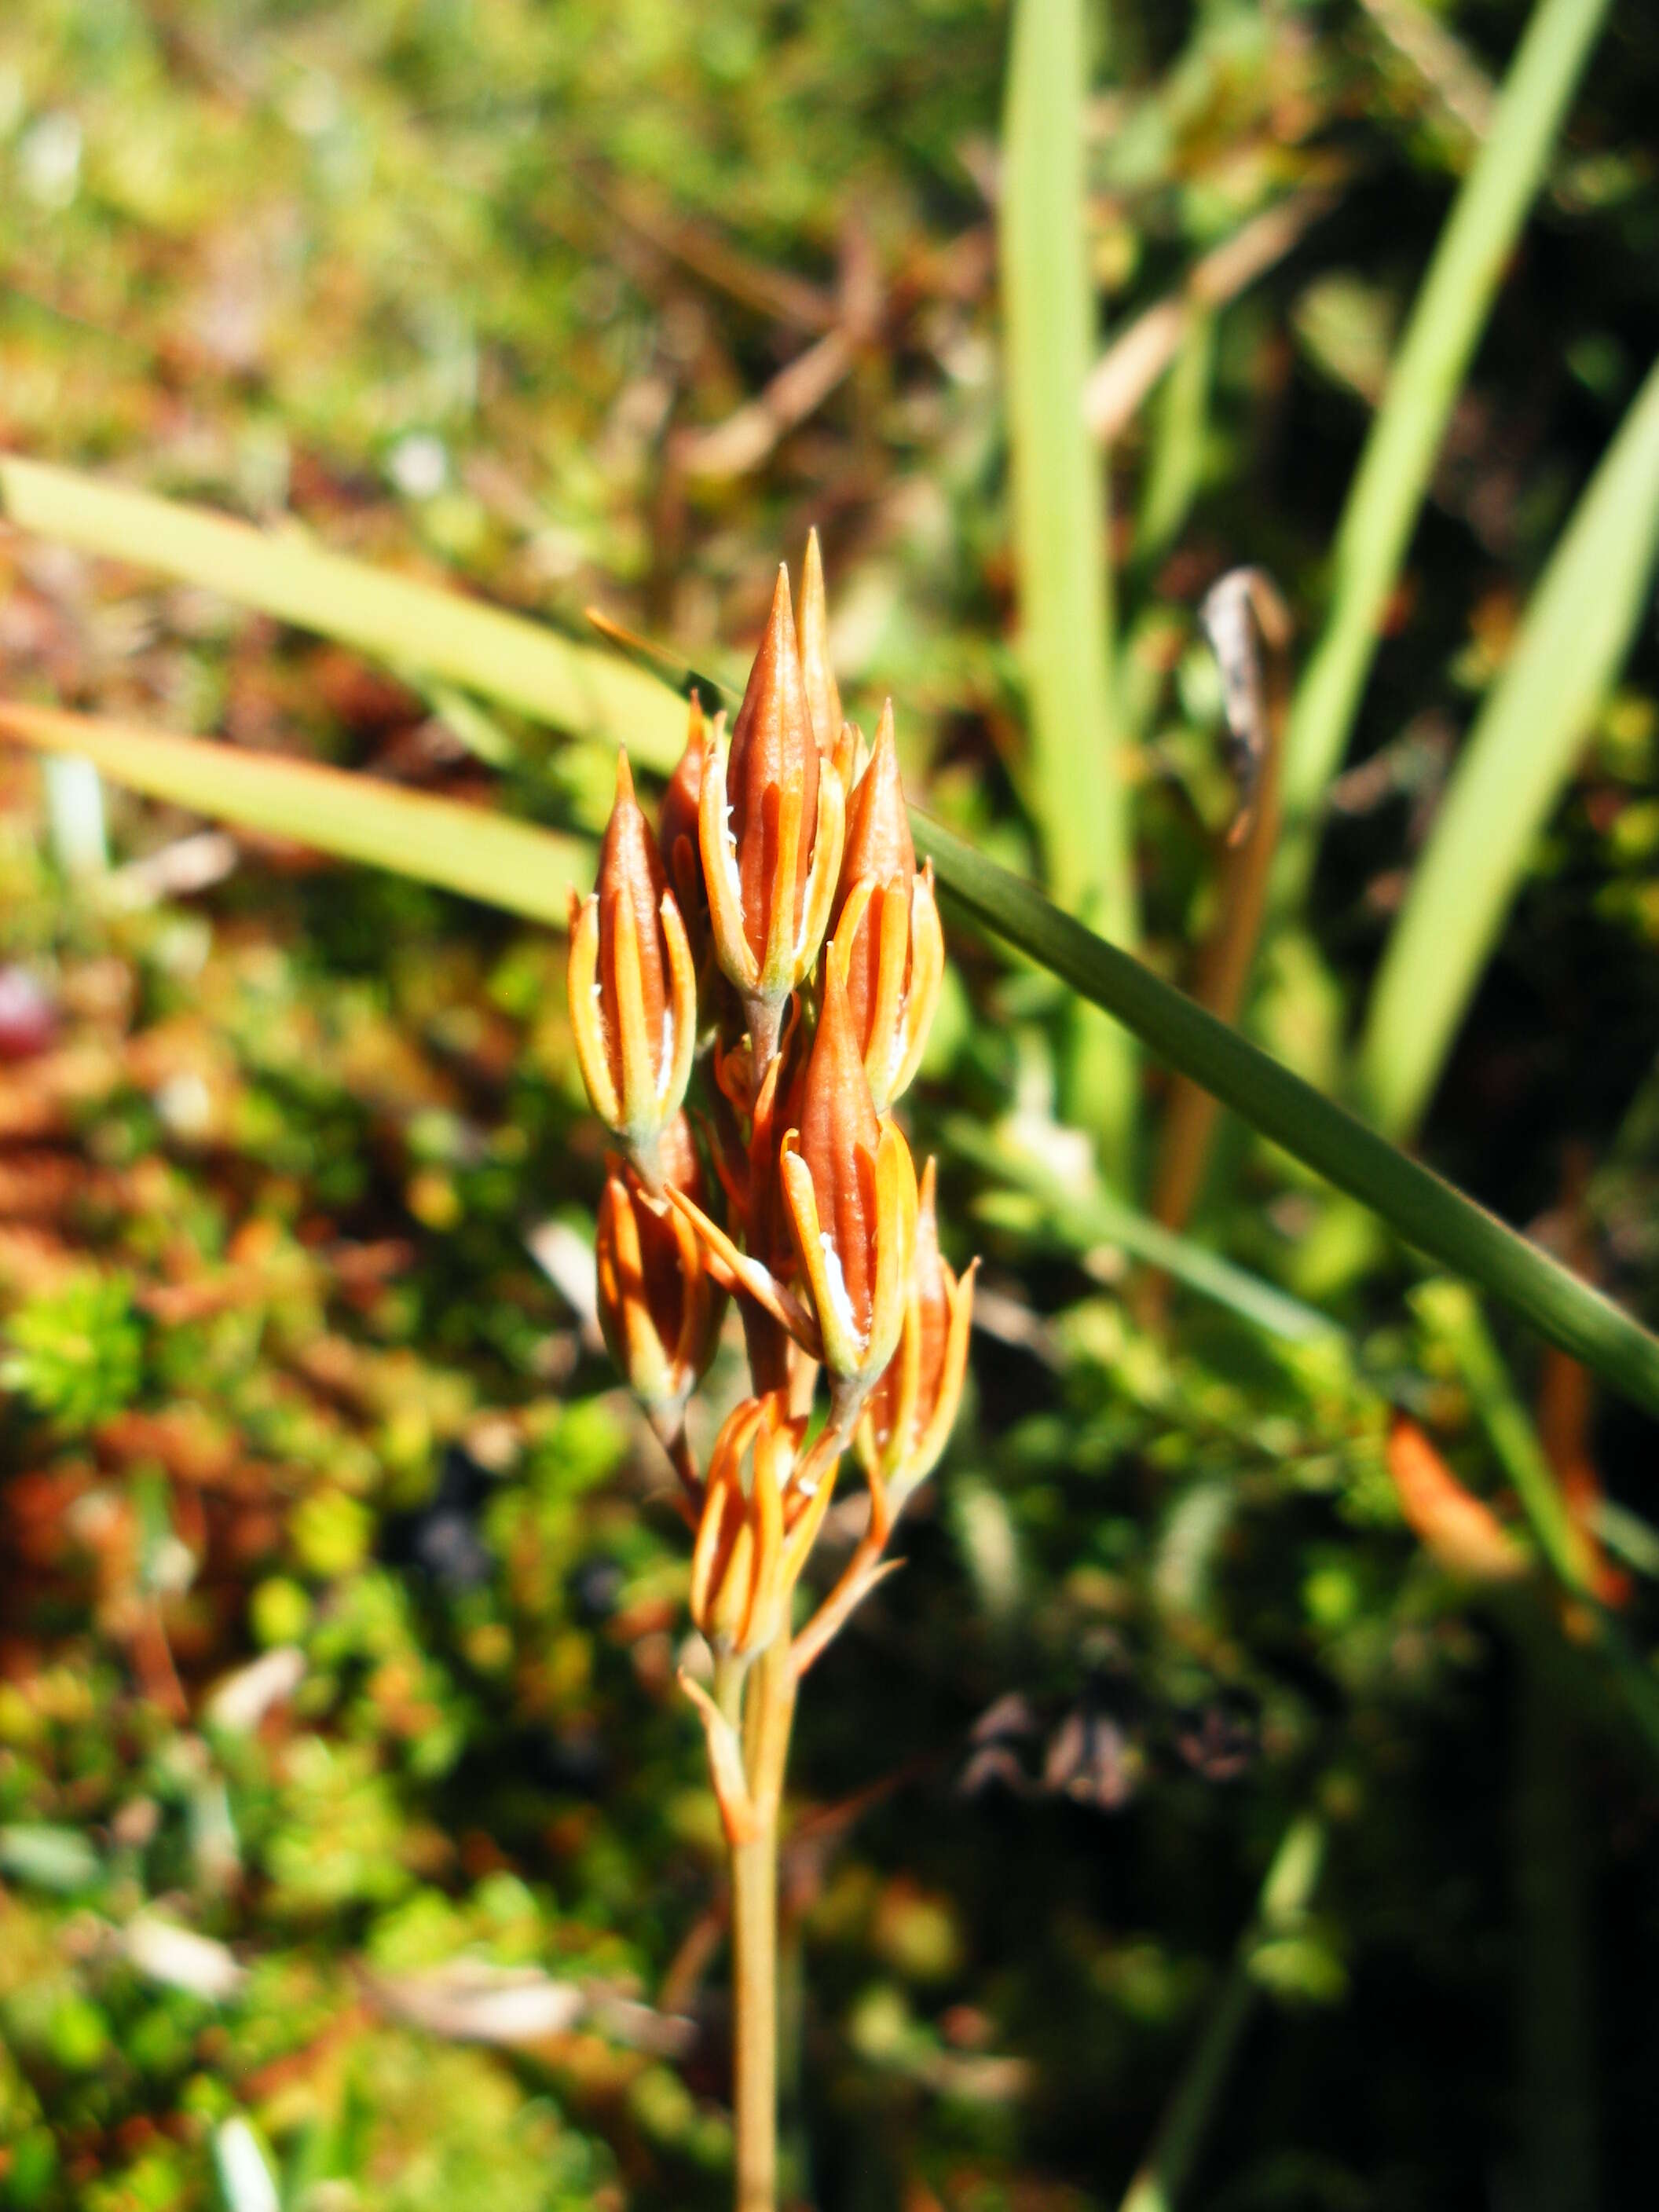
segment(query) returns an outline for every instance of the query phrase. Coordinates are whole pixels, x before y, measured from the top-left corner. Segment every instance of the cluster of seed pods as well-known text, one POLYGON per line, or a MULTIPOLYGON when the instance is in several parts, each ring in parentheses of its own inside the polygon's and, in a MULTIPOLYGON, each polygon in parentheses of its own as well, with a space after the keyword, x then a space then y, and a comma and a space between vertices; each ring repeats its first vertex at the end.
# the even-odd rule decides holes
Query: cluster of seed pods
POLYGON ((597 1222, 599 1310, 608 1346, 675 1462, 693 1530, 692 1612, 719 1659, 746 1659, 786 1638, 802 1671, 878 1576, 894 1519, 941 1454, 962 1393, 974 1270, 957 1279, 939 1249, 933 1161, 920 1178, 893 1108, 916 1073, 939 994, 945 955, 931 868, 917 869, 888 706, 870 745, 844 718, 830 659, 822 565, 815 534, 807 546, 798 620, 784 569, 730 737, 693 702, 688 743, 651 833, 623 757, 593 894, 573 898, 568 978, 572 1028, 592 1104, 617 1138, 597 1222), (856 1449, 870 1489, 870 1523, 849 1566, 810 1623, 791 1638, 791 1601, 849 1447, 856 1449), (741 1315, 752 1390, 725 1421, 702 1470, 686 1437, 685 1411, 713 1356, 729 1298, 741 1315), (811 1414, 818 1376, 827 1382, 828 1418, 814 1436, 811 1414))

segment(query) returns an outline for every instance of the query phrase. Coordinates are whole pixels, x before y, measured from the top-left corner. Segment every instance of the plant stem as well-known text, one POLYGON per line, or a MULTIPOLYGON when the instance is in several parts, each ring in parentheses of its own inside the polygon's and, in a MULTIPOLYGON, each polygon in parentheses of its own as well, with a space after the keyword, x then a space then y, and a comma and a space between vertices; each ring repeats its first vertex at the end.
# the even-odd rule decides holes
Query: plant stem
POLYGON ((775 2212, 777 2183, 777 1870, 780 1807, 794 1703, 793 1662, 787 1637, 779 1636, 750 1668, 744 1709, 744 1761, 755 1817, 752 1834, 731 1846, 736 2212, 775 2212))
POLYGON ((774 2212, 776 2191, 776 1894, 777 1827, 775 1817, 763 1821, 752 1838, 732 1850, 737 2212, 774 2212))
POLYGON ((1175 2212, 1206 2141, 1259 1991, 1250 1962, 1261 1941, 1294 1928, 1309 1909, 1322 1867, 1326 1839, 1323 1822, 1315 1814, 1304 1814, 1294 1820, 1282 1838, 1261 1887, 1255 1916, 1240 1939, 1237 1955, 1217 2003, 1167 2106, 1150 2150, 1121 2201, 1119 2212, 1175 2212))
MULTIPOLYGON (((1290 618, 1270 586, 1247 574, 1218 584, 1206 602, 1204 620, 1227 681, 1228 712, 1235 738, 1244 742, 1255 758, 1257 783, 1242 841, 1226 849, 1218 922, 1200 956, 1192 994, 1220 1020, 1231 1025, 1237 1019, 1265 915, 1269 874, 1279 834, 1281 777, 1290 618)), ((1184 1229, 1202 1188, 1218 1107, 1213 1095, 1183 1074, 1171 1084, 1151 1209, 1154 1219, 1176 1235, 1184 1229)))

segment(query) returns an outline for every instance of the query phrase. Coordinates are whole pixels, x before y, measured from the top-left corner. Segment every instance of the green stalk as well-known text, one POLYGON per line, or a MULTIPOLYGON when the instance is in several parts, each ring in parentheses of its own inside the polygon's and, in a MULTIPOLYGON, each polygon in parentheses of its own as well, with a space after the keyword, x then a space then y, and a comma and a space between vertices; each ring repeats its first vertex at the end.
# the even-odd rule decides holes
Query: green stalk
POLYGON ((1532 1243, 1167 984, 1130 956, 1090 933, 1026 884, 925 817, 913 815, 919 851, 933 859, 939 879, 959 908, 1113 1014, 1166 1063, 1192 1078, 1255 1128, 1377 1213, 1407 1241, 1493 1294, 1648 1412, 1659 1414, 1659 1340, 1532 1243))
POLYGON ((1659 544, 1659 363, 1653 367, 1588 488, 1534 596, 1516 644, 1468 739, 1389 943, 1372 993, 1358 1057, 1363 1092, 1378 1125, 1392 1136, 1407 1137, 1415 1127, 1437 1084, 1460 1023, 1523 875, 1533 842, 1548 818, 1648 609, 1659 544))
POLYGON ((1455 401, 1610 0, 1540 0, 1508 72, 1492 128, 1459 193, 1418 298, 1346 503, 1334 548, 1334 600, 1328 621, 1299 687, 1289 729, 1285 805, 1293 831, 1278 872, 1286 904, 1297 897, 1311 856, 1308 820, 1341 761, 1393 592, 1455 401))
POLYGON ((731 1851, 736 2212, 775 2212, 777 2172, 777 1829, 775 1811, 754 1836, 731 1851))
POLYGON ((1295 1820, 1282 1839, 1263 1883, 1255 1916, 1240 1941, 1227 1980, 1164 2112, 1148 2154, 1122 2200, 1119 2212, 1176 2212, 1213 2125, 1219 2102, 1259 1993, 1252 1969, 1253 1954, 1262 1940, 1292 1930, 1309 1908, 1322 1869, 1326 1840, 1322 1822, 1310 1814, 1295 1820))
POLYGON ((788 1637, 779 1635, 749 1668, 744 1695, 744 1764, 755 1820, 753 1834, 731 1846, 735 2164, 735 2212, 775 2212, 777 2188, 778 1936, 778 1857, 782 1792, 795 1700, 793 1655, 788 1637))
MULTIPOLYGON (((1086 263, 1082 0, 1015 0, 1004 126, 1004 166, 1000 234, 1014 546, 1030 716, 1029 803, 1041 836, 1048 881, 1059 902, 1131 944, 1136 924, 1128 797, 1109 675, 1111 607, 1104 464, 1083 418, 1083 394, 1091 362, 1093 312, 1086 263)), ((1076 1027, 1066 1095, 1067 1111, 1097 1133, 1107 1170, 1121 1184, 1129 1171, 1135 1106, 1134 1065, 1127 1038, 1086 1015, 1076 1027)))

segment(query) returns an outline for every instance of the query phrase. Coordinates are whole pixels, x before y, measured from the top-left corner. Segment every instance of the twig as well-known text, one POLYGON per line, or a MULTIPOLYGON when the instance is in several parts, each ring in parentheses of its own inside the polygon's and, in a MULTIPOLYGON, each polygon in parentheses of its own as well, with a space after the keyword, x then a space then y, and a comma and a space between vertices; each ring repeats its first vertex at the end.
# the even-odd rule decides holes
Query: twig
POLYGON ((1460 40, 1415 0, 1359 0, 1386 41, 1416 72, 1443 111, 1479 144, 1490 132, 1497 94, 1490 79, 1460 40))
POLYGON ((1322 1869, 1326 1838, 1323 1823, 1315 1815, 1304 1815, 1294 1821, 1282 1839, 1262 1885, 1255 1916, 1242 1938, 1220 1998, 1167 2106, 1151 2148, 1121 2202, 1119 2212, 1174 2212, 1200 2154, 1258 1993, 1251 1964, 1260 1942, 1292 1928, 1307 1911, 1322 1869))
POLYGON ((1200 258, 1177 290, 1144 312, 1126 327, 1095 366, 1084 389, 1085 419, 1096 437, 1109 444, 1124 429, 1177 353, 1195 315, 1227 303, 1288 254, 1316 221, 1334 205, 1348 171, 1334 165, 1321 179, 1249 221, 1236 234, 1200 258))
POLYGON ((773 268, 741 251, 710 226, 653 201, 636 184, 602 185, 588 180, 598 198, 641 237, 734 299, 779 321, 823 332, 836 325, 839 311, 830 291, 787 271, 773 268))
POLYGON ((708 479, 726 479, 745 474, 766 459, 784 436, 817 410, 850 371, 854 356, 851 337, 845 328, 837 326, 774 376, 762 392, 721 422, 703 430, 684 432, 675 441, 675 456, 688 474, 708 479))
MULTIPOLYGON (((1272 584, 1260 571, 1238 570, 1222 579, 1206 600, 1203 618, 1221 668, 1230 731, 1240 761, 1240 809, 1228 841, 1218 923, 1200 956, 1193 995, 1218 1019, 1231 1024, 1237 1014, 1260 936, 1280 818, 1279 793, 1285 698, 1289 616, 1272 584)), ((1171 1085, 1152 1206, 1154 1219, 1176 1232, 1185 1224, 1200 1188, 1218 1107, 1212 1094, 1183 1076, 1171 1085)))

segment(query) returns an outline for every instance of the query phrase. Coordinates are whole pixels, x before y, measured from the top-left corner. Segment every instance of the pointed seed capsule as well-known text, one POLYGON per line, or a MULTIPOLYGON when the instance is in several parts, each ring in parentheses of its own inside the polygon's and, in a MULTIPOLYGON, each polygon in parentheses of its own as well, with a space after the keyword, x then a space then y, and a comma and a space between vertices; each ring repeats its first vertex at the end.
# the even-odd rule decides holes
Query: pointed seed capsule
POLYGON ((786 1393, 777 1390, 745 1401, 726 1419, 711 1455, 692 1565, 690 1604, 693 1620, 719 1655, 750 1656, 767 1647, 786 1625, 789 1598, 811 1550, 834 1490, 835 1462, 815 1451, 803 1451, 806 1418, 789 1415, 786 1393))
MULTIPOLYGON (((698 806, 708 730, 698 696, 692 694, 686 744, 664 794, 659 817, 659 848, 668 883, 674 890, 689 932, 706 941, 706 891, 703 884, 698 830, 698 806)), ((718 735, 724 716, 716 718, 714 728, 718 735)))
POLYGON ((579 1063, 594 1110, 623 1140, 638 1170, 652 1189, 660 1186, 657 1140, 684 1097, 697 1033, 696 975, 684 922, 635 793, 626 755, 619 756, 616 799, 601 849, 596 890, 586 901, 573 897, 568 977, 570 1015, 579 1063))
POLYGON ((936 1465, 954 1424, 964 1380, 977 1261, 958 1279, 945 1262, 939 1249, 936 1207, 937 1162, 929 1158, 921 1179, 914 1266, 903 1328, 896 1355, 866 1401, 859 1433, 860 1452, 872 1480, 884 1486, 888 1512, 894 1517, 936 1465))
POLYGON ((920 1064, 942 985, 945 953, 930 866, 918 876, 896 755, 890 701, 884 708, 873 753, 851 800, 836 910, 833 958, 842 968, 875 1106, 884 1113, 908 1085, 920 1064))
MULTIPOLYGON (((684 1218, 647 1197, 635 1174, 613 1160, 599 1203, 596 1235, 597 1307, 601 1330, 612 1358, 653 1420, 672 1426, 713 1358, 726 1297, 709 1273, 702 1246, 684 1218)), ((702 1176, 685 1116, 679 1113, 661 1133, 658 1152, 665 1184, 702 1201, 702 1176)))
POLYGON ((724 759, 713 739, 706 741, 699 800, 699 838, 717 958, 744 1000, 757 1081, 775 1050, 784 1003, 812 968, 823 941, 840 865, 845 805, 838 778, 822 774, 792 615, 787 572, 781 570, 766 629, 724 759))
POLYGON ((884 885, 897 880, 907 890, 915 873, 915 856, 897 756, 892 703, 890 698, 884 705, 871 757, 849 799, 836 908, 837 918, 854 883, 868 878, 884 885))
POLYGON ((826 766, 832 762, 841 737, 842 720, 840 696, 830 659, 826 597, 821 548, 817 531, 814 527, 809 533, 803 565, 798 635, 805 692, 816 742, 826 766))
POLYGON ((800 1126, 783 1137, 781 1170, 796 1249, 823 1344, 824 1364, 840 1391, 842 1413, 849 1414, 891 1358, 902 1324, 914 1252, 918 1200, 915 1169, 908 1146, 894 1122, 876 1115, 843 983, 834 960, 826 963, 823 1004, 803 1090, 800 1126))

